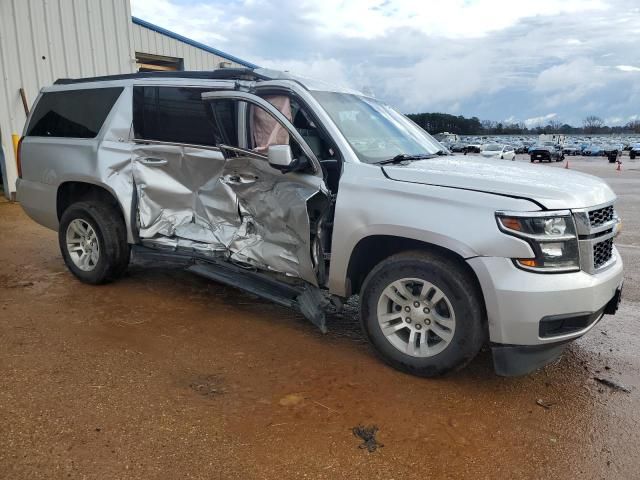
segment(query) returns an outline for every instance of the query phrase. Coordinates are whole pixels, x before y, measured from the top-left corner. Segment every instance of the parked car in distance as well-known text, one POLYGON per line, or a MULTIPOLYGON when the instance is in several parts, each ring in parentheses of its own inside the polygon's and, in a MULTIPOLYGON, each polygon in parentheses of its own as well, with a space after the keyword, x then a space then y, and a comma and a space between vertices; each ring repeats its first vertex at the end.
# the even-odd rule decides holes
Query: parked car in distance
POLYGON ((530 149, 530 160, 532 164, 535 160, 553 162, 551 161, 561 162, 564 158, 560 145, 556 144, 552 142, 545 142, 544 144, 536 145, 530 149))
POLYGON ((591 144, 583 150, 582 154, 585 156, 604 156, 605 154, 605 150, 603 145, 595 144, 591 144))
POLYGON ((471 143, 473 144, 468 144, 466 150, 467 153, 480 153, 481 151, 481 144, 475 143, 471 143))
POLYGON ((565 155, 574 156, 579 155, 582 153, 580 147, 576 145, 566 145, 562 147, 562 153, 565 155))
POLYGON ((451 145, 449 148, 450 151, 456 153, 463 153, 466 151, 467 145, 463 143, 458 142, 451 145))
POLYGON ((484 145, 480 153, 483 157, 490 158, 494 158, 511 160, 515 160, 515 151, 513 147, 509 145, 494 144, 484 145))
POLYGON ((640 156, 640 143, 637 143, 630 146, 629 153, 630 159, 634 159, 638 156, 640 156))
MULTIPOLYGON (((366 95, 268 69, 224 69, 205 72, 142 73, 63 81, 42 90, 31 109, 18 150, 18 200, 28 216, 56 232, 63 260, 75 278, 92 285, 114 281, 125 273, 131 257, 181 265, 185 270, 297 310, 322 331, 327 332, 326 311, 338 309, 352 296, 358 296, 362 328, 378 356, 396 369, 427 377, 458 370, 471 361, 485 344, 491 346, 497 374, 522 375, 558 357, 569 342, 589 332, 605 314, 615 314, 621 297, 624 265, 613 242, 621 225, 615 209, 616 196, 604 180, 571 170, 540 168, 527 164, 446 153, 435 139, 392 107, 366 95)), ((215 318, 221 329, 230 319, 215 318)))

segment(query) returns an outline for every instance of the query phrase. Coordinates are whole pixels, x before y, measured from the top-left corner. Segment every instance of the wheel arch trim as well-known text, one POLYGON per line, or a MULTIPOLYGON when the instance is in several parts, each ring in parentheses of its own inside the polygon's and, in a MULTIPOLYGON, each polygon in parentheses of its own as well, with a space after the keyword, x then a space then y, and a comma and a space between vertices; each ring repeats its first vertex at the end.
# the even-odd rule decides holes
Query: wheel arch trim
POLYGON ((479 255, 471 247, 458 240, 437 233, 406 227, 373 226, 368 228, 365 235, 355 235, 348 252, 345 256, 346 260, 338 272, 333 263, 338 259, 333 259, 330 271, 329 290, 339 296, 348 297, 357 288, 357 281, 354 285, 354 262, 358 262, 358 258, 362 249, 367 247, 369 243, 373 243, 380 247, 379 241, 388 242, 392 241, 396 244, 397 248, 384 252, 384 256, 375 256, 371 259, 379 261, 391 255, 403 251, 421 249, 435 249, 452 254, 462 261, 479 255))
MULTIPOLYGON (((114 201, 123 217, 127 231, 127 236, 130 243, 131 235, 130 221, 131 215, 127 211, 126 206, 122 203, 120 198, 115 191, 110 185, 90 179, 82 177, 74 178, 75 177, 70 177, 59 183, 56 189, 56 213, 59 224, 62 215, 64 211, 60 204, 63 199, 61 199, 62 192, 71 185, 76 185, 96 191, 103 191, 114 201)), ((80 201, 84 198, 80 197, 76 201, 80 201)), ((75 201, 69 202, 67 206, 75 202, 75 201)))

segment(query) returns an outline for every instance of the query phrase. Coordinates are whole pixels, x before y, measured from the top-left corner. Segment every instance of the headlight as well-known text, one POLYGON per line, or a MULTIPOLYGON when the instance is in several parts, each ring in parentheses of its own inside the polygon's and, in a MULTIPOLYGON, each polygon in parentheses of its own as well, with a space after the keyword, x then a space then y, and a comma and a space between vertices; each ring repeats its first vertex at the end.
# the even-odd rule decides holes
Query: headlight
POLYGON ((534 253, 534 258, 522 258, 514 259, 516 266, 527 270, 544 273, 555 273, 576 271, 580 270, 578 243, 574 221, 570 211, 558 211, 556 212, 495 212, 499 228, 505 233, 523 239, 529 243, 534 253))

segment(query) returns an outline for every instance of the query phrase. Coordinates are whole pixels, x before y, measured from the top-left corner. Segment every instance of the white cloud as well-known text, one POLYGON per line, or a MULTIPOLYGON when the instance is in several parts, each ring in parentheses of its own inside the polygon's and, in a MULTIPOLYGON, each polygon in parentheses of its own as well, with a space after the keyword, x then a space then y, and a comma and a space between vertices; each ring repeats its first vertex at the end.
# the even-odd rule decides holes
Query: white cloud
POLYGON ((557 113, 551 113, 536 117, 528 118, 524 121, 525 125, 529 128, 547 124, 550 121, 557 117, 557 113))
MULTIPOLYGON (((227 24, 224 30, 212 27, 229 21, 225 16, 224 8, 219 7, 204 1, 187 5, 181 5, 171 0, 131 0, 131 6, 133 15, 172 31, 205 43, 217 43, 228 39, 225 30, 231 30, 227 24)), ((252 22, 244 17, 237 17, 232 20, 238 26, 246 26, 252 22)))
POLYGON ((544 70, 538 76, 534 84, 534 88, 545 95, 544 101, 547 106, 552 107, 563 103, 578 101, 591 93, 595 90, 603 87, 612 79, 609 69, 597 64, 592 60, 587 58, 579 58, 570 62, 557 65, 544 70))
POLYGON ((362 90, 367 86, 356 84, 355 79, 349 76, 343 63, 333 58, 328 59, 319 58, 302 61, 300 60, 275 60, 257 59, 256 62, 261 65, 268 65, 269 68, 289 72, 296 75, 322 81, 333 85, 345 87, 357 90, 362 90))
POLYGON ((311 0, 303 0, 300 4, 304 17, 322 26, 323 30, 331 34, 349 37, 374 38, 384 36, 385 32, 394 29, 410 28, 431 35, 456 38, 465 37, 476 37, 512 26, 525 17, 561 15, 596 10, 605 10, 608 6, 601 0, 567 0, 560 2, 553 0, 462 0, 425 0, 421 1, 409 0, 397 0, 393 1, 381 0, 325 0, 320 2, 311 0))
POLYGON ((577 124, 588 114, 597 114, 604 118, 625 117, 638 113, 640 102, 640 83, 634 73, 640 70, 640 30, 637 25, 637 0, 446 0, 233 0, 130 0, 134 15, 257 64, 294 73, 361 90, 368 89, 378 97, 406 112, 439 111, 496 120, 507 118, 545 121, 550 112, 557 112, 561 120, 577 124))
POLYGON ((633 66, 629 65, 617 65, 616 68, 617 69, 624 72, 640 72, 640 67, 633 66))

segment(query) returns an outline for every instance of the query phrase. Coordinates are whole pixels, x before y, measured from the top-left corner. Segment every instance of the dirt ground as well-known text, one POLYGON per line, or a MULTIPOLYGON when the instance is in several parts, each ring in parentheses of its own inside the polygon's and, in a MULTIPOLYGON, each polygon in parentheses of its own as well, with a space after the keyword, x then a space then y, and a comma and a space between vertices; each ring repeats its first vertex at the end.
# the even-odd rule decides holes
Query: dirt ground
MULTIPOLYGON (((606 318, 589 334, 572 345, 559 362, 524 378, 500 378, 493 374, 489 352, 483 352, 465 371, 441 379, 426 380, 398 373, 378 360, 363 340, 354 308, 329 319, 330 334, 324 335, 297 314, 187 273, 152 265, 132 265, 125 279, 107 286, 93 287, 79 283, 67 272, 58 250, 56 234, 31 222, 17 204, 0 203, 0 478, 165 479, 341 479, 482 478, 627 479, 640 477, 640 323, 640 160, 626 160, 620 173, 602 159, 570 158, 570 168, 605 177, 620 197, 618 208, 625 221, 625 230, 617 242, 626 263, 625 298, 618 315, 606 318), (370 453, 351 432, 356 425, 377 425, 380 448, 370 453), (630 387, 630 394, 599 384, 593 377, 607 378, 630 387)), ((539 168, 560 168, 560 163, 539 168)))

